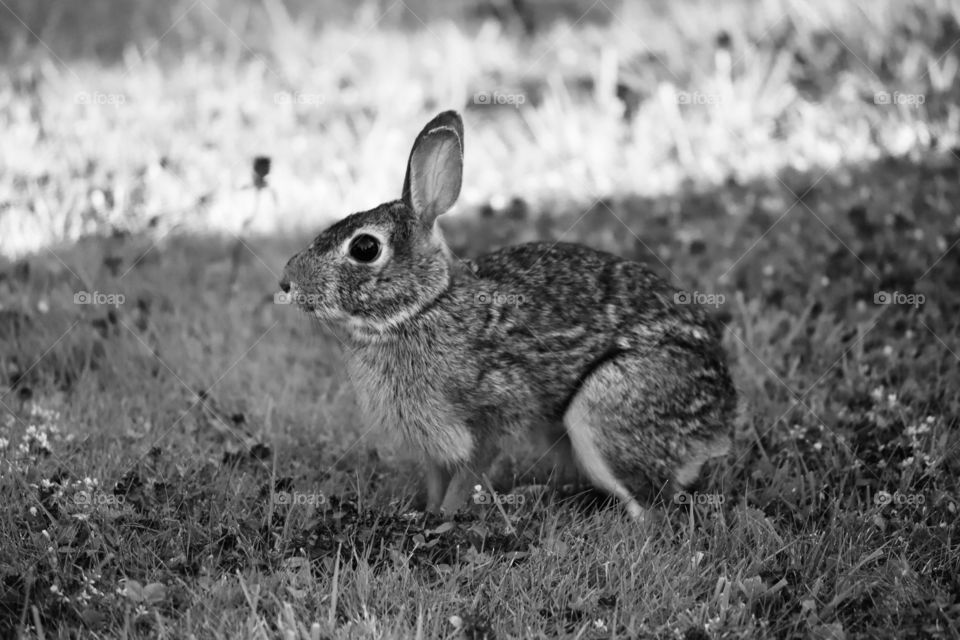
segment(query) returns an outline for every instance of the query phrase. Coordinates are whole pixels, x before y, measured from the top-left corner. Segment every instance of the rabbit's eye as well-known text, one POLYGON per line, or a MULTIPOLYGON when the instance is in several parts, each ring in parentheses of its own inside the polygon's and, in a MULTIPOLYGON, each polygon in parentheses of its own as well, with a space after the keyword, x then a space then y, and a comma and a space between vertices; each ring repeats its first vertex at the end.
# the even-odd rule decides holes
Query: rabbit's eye
POLYGON ((352 258, 361 263, 367 263, 375 261, 380 254, 381 248, 380 242, 373 236, 366 234, 361 234, 352 240, 349 247, 349 253, 352 258))

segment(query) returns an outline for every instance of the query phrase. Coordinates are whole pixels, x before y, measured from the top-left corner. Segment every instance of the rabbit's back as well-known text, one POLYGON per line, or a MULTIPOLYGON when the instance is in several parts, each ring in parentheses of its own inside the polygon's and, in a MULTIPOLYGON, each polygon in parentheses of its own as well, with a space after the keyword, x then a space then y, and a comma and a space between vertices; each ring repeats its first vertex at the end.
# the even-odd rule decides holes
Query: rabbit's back
POLYGON ((548 340, 559 340, 582 333, 621 349, 642 347, 670 333, 687 333, 694 342, 700 336, 705 343, 717 338, 716 322, 698 306, 678 303, 677 290, 644 265, 577 244, 537 242, 513 246, 480 257, 475 263, 476 281, 466 287, 472 294, 488 332, 504 326, 512 329, 523 328, 548 340))

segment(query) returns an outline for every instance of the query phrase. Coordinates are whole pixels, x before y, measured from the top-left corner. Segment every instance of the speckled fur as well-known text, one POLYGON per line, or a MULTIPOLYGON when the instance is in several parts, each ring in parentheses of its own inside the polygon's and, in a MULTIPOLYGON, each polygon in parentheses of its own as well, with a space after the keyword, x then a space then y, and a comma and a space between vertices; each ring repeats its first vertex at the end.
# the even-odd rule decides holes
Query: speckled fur
MULTIPOLYGON (((289 260, 283 279, 298 292, 304 309, 345 325, 349 337, 348 364, 360 401, 370 418, 399 431, 426 454, 429 463, 455 476, 458 471, 482 472, 496 452, 501 435, 521 433, 563 439, 565 415, 575 398, 597 450, 618 480, 643 502, 692 479, 704 459, 726 452, 732 428, 735 394, 719 341, 719 327, 700 306, 674 303, 675 290, 644 266, 575 244, 532 243, 505 248, 468 263, 451 257, 434 220, 423 220, 405 198, 348 217, 320 234, 310 247, 289 260), (374 227, 387 236, 388 257, 375 266, 356 264, 340 249, 354 233, 374 227)), ((447 111, 429 124, 420 137, 444 124, 450 132, 459 126, 459 117, 447 111)), ((462 497, 447 495, 444 506, 456 506, 462 497)))

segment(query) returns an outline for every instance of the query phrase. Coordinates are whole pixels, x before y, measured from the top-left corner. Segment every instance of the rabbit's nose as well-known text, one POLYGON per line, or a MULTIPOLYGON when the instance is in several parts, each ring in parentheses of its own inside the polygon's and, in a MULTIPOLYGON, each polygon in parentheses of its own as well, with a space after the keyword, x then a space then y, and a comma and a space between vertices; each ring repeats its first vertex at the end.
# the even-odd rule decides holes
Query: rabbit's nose
POLYGON ((296 287, 295 278, 295 271, 290 268, 292 266, 297 256, 294 256, 284 267, 279 283, 279 287, 283 293, 289 293, 296 287))
POLYGON ((302 256, 298 253, 289 259, 283 268, 279 284, 280 289, 284 293, 289 293, 297 288, 297 281, 299 278, 299 264, 302 256))

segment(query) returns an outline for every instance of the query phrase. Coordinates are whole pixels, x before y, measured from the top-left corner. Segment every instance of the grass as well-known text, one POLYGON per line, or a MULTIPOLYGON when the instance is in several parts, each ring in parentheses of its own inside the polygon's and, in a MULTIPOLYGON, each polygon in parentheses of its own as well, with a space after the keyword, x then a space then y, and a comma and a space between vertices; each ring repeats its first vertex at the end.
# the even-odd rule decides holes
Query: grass
MULTIPOLYGON (((625 5, 574 25, 581 11, 552 24, 539 12, 529 34, 522 14, 496 21, 426 19, 421 26, 404 5, 373 6, 312 33, 308 14, 288 16, 279 4, 251 5, 246 18, 215 3, 198 5, 155 47, 147 36, 120 44, 90 28, 87 43, 27 20, 46 45, 14 37, 0 90, 0 164, 0 365, 6 384, 0 395, 0 634, 36 637, 596 637, 956 637, 960 616, 960 554, 957 537, 960 358, 956 127, 957 6, 946 2, 764 3, 625 5), (515 450, 492 482, 506 504, 491 505, 488 492, 450 524, 416 515, 421 471, 395 439, 364 424, 342 369, 342 345, 272 297, 282 264, 329 220, 396 195, 411 138, 431 113, 447 105, 463 109, 467 126, 465 194, 458 213, 442 223, 458 256, 535 238, 574 240, 648 263, 696 300, 716 302, 736 381, 750 408, 731 455, 713 466, 698 494, 662 509, 662 523, 640 531, 619 509, 574 492, 543 490, 523 448, 515 450), (252 187, 251 158, 271 156, 270 190, 252 187), (476 103, 477 92, 525 98, 520 108, 476 103), (730 72, 715 37, 724 28, 732 39, 730 72), (119 297, 75 305, 78 291, 119 297)), ((133 23, 167 25, 177 17, 134 12, 133 23)))

